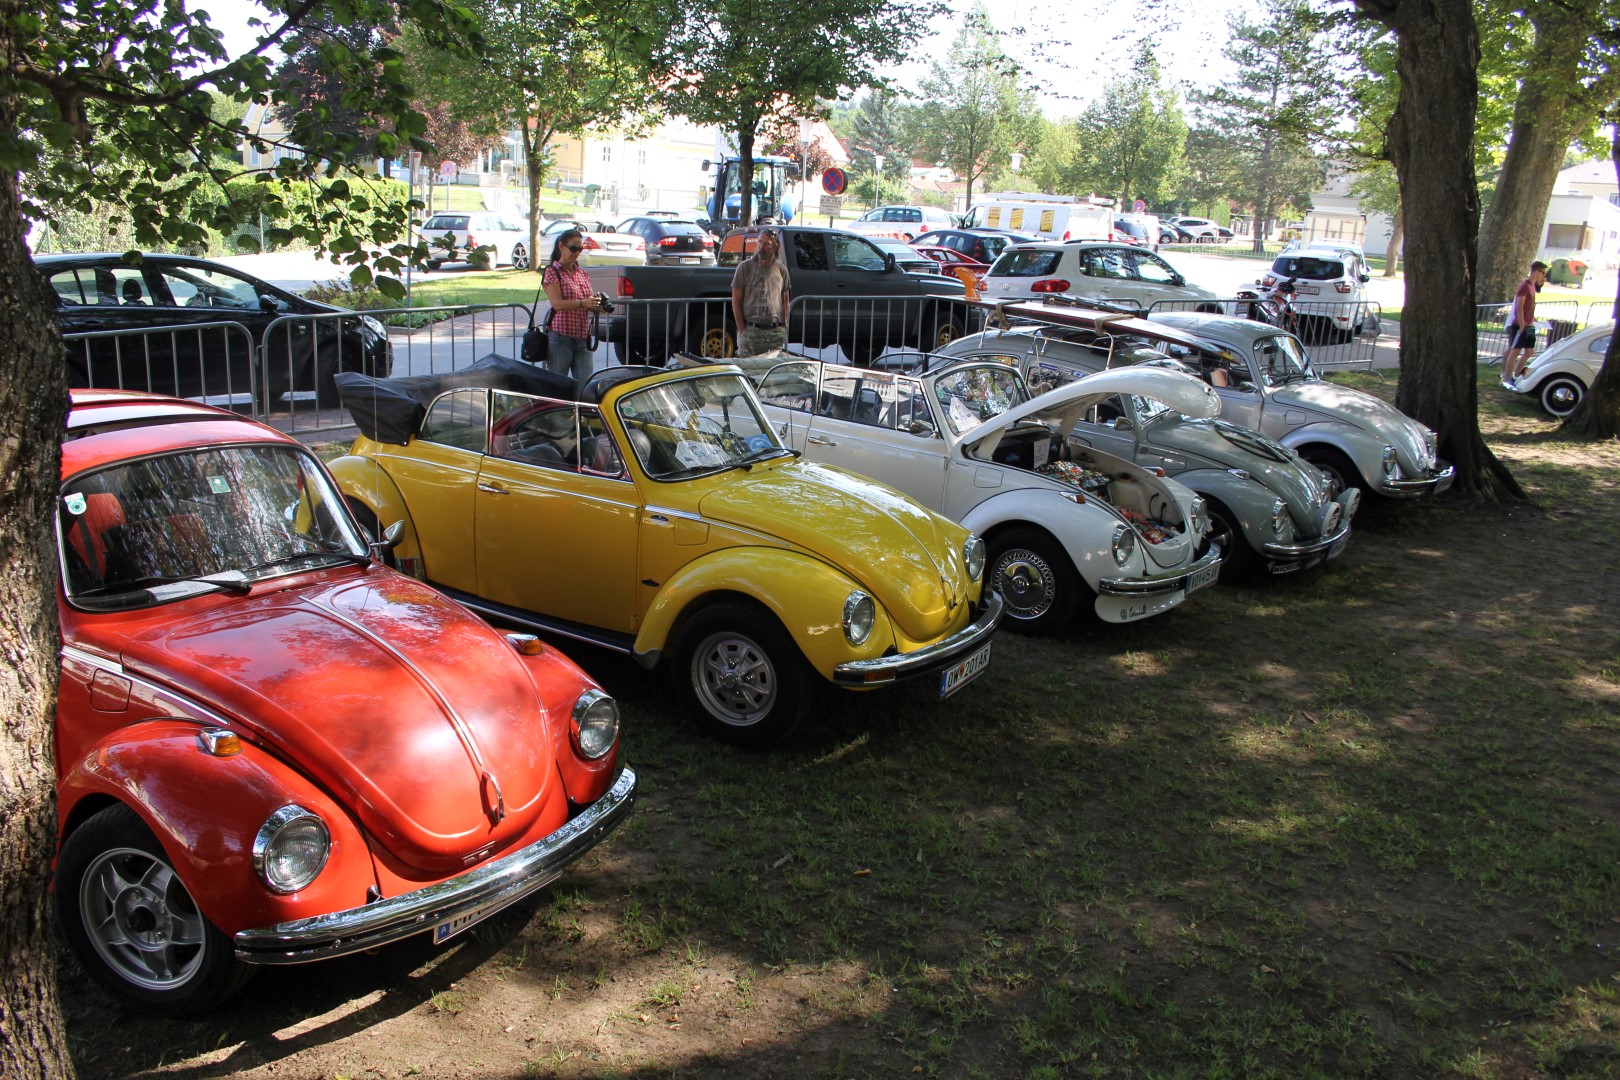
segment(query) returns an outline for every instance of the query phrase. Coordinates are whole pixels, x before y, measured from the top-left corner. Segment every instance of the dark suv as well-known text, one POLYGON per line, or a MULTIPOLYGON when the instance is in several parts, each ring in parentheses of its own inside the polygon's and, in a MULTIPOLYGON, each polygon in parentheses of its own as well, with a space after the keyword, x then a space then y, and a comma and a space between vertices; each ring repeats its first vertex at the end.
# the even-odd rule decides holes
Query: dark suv
POLYGON ((326 304, 309 300, 210 260, 178 255, 144 254, 138 266, 113 253, 38 255, 33 261, 57 295, 59 323, 64 334, 156 329, 168 333, 108 334, 66 343, 71 386, 144 390, 184 397, 238 398, 253 389, 255 403, 264 410, 290 391, 317 391, 318 404, 337 405, 334 377, 338 371, 356 371, 385 378, 391 371, 392 354, 385 327, 377 320, 326 304), (266 361, 258 376, 252 370, 262 352, 266 361))
POLYGON ((976 261, 987 264, 992 264, 1005 248, 1013 244, 1037 241, 1043 238, 1034 235, 985 229, 937 229, 917 236, 910 242, 914 245, 933 245, 952 249, 976 261))
POLYGON ((616 232, 636 234, 644 239, 647 265, 715 265, 714 239, 693 221, 648 215, 626 219, 617 226, 616 232))

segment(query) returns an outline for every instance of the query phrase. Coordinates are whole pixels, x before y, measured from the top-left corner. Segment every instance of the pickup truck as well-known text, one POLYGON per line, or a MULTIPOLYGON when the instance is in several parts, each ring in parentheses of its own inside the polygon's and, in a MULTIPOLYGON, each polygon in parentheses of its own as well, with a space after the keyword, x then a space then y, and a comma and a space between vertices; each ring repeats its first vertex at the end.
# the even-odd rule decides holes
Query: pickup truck
MULTIPOLYGON (((979 327, 983 317, 966 302, 961 280, 932 273, 909 273, 867 239, 844 230, 781 225, 784 255, 788 265, 792 300, 787 329, 788 342, 815 348, 838 345, 852 364, 868 364, 888 346, 933 350, 979 327)), ((735 266, 750 254, 761 230, 754 226, 727 234, 714 266, 641 266, 589 268, 594 286, 609 298, 614 311, 601 315, 597 330, 600 340, 612 342, 621 363, 645 363, 681 350, 714 359, 732 358, 736 349, 736 328, 730 307, 731 283, 735 266)))

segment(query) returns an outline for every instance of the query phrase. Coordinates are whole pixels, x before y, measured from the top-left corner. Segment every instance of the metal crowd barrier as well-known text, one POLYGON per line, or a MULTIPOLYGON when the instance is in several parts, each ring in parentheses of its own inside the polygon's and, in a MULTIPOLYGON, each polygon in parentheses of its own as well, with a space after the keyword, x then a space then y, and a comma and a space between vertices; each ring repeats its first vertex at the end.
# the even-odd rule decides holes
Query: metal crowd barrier
POLYGON ((68 334, 63 337, 71 387, 138 390, 200 399, 243 412, 255 412, 255 402, 262 397, 258 350, 249 328, 236 321, 213 321, 177 327, 153 327, 68 334))
MULTIPOLYGON (((1507 350, 1506 323, 1512 311, 1513 300, 1476 306, 1476 338, 1477 360, 1488 363, 1499 363, 1507 350)), ((1579 310, 1580 302, 1575 300, 1538 301, 1536 305, 1536 323, 1548 323, 1546 332, 1538 334, 1536 348, 1540 350, 1588 325, 1592 316, 1591 307, 1596 305, 1589 305, 1586 321, 1582 321, 1579 310)))
MULTIPOLYGON (((928 295, 914 296, 803 296, 791 298, 786 327, 787 345, 807 354, 862 364, 871 363, 888 348, 930 348, 982 327, 983 311, 960 295, 928 295)), ((651 300, 613 297, 614 313, 597 321, 599 338, 619 362, 663 364, 673 352, 686 352, 717 359, 730 359, 737 354, 738 334, 728 298, 651 300)))

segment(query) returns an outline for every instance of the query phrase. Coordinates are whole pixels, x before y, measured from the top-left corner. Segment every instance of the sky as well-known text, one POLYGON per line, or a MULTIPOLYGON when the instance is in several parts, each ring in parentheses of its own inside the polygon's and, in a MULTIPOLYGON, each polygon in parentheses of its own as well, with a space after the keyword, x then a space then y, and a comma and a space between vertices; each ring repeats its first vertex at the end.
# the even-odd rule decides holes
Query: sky
MULTIPOLYGON (((1078 115, 1112 77, 1128 67, 1142 38, 1151 34, 1166 80, 1196 86, 1212 86, 1232 73, 1220 51, 1226 42, 1228 15, 1241 10, 1256 18, 1261 0, 947 0, 950 12, 934 20, 912 49, 913 61, 888 72, 903 87, 915 87, 933 60, 946 58, 965 14, 982 1, 994 27, 1003 34, 1003 49, 1028 71, 1043 111, 1051 118, 1078 115)), ((209 11, 212 24, 223 32, 232 55, 247 51, 256 39, 247 19, 265 14, 253 0, 188 0, 188 7, 209 11)))

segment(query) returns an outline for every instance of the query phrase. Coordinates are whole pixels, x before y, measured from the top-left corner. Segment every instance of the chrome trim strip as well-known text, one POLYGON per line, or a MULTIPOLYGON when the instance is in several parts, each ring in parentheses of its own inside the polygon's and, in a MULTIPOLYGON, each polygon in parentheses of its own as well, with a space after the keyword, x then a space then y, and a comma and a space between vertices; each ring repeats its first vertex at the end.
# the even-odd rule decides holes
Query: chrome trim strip
POLYGON ((1105 578, 1099 581, 1098 589, 1099 595, 1109 595, 1138 597, 1165 594, 1183 587, 1183 581, 1187 576, 1221 563, 1224 553, 1218 544, 1211 543, 1209 552, 1186 567, 1171 571, 1137 578, 1105 578))
POLYGON ((636 774, 626 767, 608 791, 592 805, 547 837, 523 849, 436 884, 367 905, 315 917, 240 931, 234 936, 236 958, 247 963, 269 965, 293 964, 351 954, 432 930, 438 924, 485 907, 493 911, 516 902, 555 881, 567 867, 587 853, 624 820, 635 803, 636 774))
POLYGON ((59 651, 59 655, 124 678, 131 682, 150 689, 155 697, 188 711, 152 719, 175 719, 222 728, 233 728, 233 721, 221 713, 148 678, 128 672, 121 664, 70 645, 64 645, 59 651), (186 712, 202 715, 202 719, 186 712))
POLYGON ((999 593, 991 590, 983 603, 982 611, 973 623, 951 636, 910 653, 853 661, 838 665, 834 670, 833 681, 836 685, 858 687, 878 686, 903 678, 925 673, 943 666, 963 655, 977 650, 994 632, 1004 612, 1004 601, 999 593))

